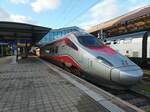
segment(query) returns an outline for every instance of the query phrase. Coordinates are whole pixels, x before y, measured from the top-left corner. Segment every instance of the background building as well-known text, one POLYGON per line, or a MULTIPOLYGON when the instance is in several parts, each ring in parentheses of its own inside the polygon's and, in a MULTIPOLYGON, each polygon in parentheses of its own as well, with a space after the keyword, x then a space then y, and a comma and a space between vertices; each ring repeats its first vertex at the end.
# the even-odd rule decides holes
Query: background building
POLYGON ((88 32, 94 35, 99 38, 107 38, 120 35, 131 33, 142 31, 145 31, 150 29, 150 5, 148 5, 143 7, 127 13, 123 15, 113 19, 109 21, 103 22, 105 23, 98 24, 95 26, 94 26, 87 30, 87 32, 88 32))

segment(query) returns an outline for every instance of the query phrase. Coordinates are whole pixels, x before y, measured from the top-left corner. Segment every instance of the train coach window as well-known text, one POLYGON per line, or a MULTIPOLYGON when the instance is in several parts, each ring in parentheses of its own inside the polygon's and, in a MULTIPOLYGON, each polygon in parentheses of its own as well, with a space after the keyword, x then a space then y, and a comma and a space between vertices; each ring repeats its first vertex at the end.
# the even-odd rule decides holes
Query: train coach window
POLYGON ((133 53, 132 57, 139 57, 139 52, 137 51, 133 51, 133 53))
POLYGON ((126 39, 122 42, 125 44, 132 43, 132 39, 126 39))
POLYGON ((58 53, 58 46, 56 46, 55 51, 55 53, 58 53))
POLYGON ((45 52, 48 53, 49 53, 49 50, 46 49, 45 52))
POLYGON ((117 41, 115 40, 114 39, 113 44, 117 44, 117 41))
POLYGON ((50 48, 49 51, 50 54, 52 52, 52 48, 50 48))
POLYGON ((109 45, 111 44, 111 41, 108 41, 104 44, 109 45))
POLYGON ((67 39, 67 45, 72 48, 76 50, 78 50, 77 46, 71 41, 72 40, 67 39))

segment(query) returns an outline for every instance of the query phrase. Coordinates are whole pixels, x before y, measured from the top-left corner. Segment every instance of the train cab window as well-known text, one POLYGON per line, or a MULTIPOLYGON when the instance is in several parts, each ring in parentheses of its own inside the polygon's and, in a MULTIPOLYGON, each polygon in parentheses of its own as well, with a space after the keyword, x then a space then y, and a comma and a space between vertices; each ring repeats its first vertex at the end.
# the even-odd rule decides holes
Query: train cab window
POLYGON ((95 37, 93 36, 78 36, 77 38, 80 43, 84 46, 89 47, 100 47, 104 45, 102 42, 95 37))
POLYGON ((46 49, 45 52, 48 53, 49 53, 49 50, 46 49))
POLYGON ((76 50, 78 50, 77 46, 71 41, 72 40, 67 39, 67 45, 72 48, 76 50))

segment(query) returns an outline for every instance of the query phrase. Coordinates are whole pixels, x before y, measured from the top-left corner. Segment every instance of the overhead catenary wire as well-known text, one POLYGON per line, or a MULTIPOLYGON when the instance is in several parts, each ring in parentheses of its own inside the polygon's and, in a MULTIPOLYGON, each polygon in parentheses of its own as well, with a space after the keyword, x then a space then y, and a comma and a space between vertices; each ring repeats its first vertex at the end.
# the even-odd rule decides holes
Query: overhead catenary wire
POLYGON ((75 12, 79 11, 78 10, 78 8, 81 4, 81 2, 75 2, 77 3, 73 5, 72 9, 70 9, 67 16, 65 16, 65 18, 64 25, 67 21, 67 17, 71 17, 74 13, 75 12))
POLYGON ((57 18, 59 18, 57 22, 57 26, 58 26, 62 23, 65 23, 67 18, 70 17, 70 16, 72 13, 73 12, 77 9, 80 4, 78 4, 80 3, 75 0, 71 0, 73 1, 67 3, 67 7, 63 9, 66 9, 62 11, 63 16, 59 17, 57 18))
POLYGON ((96 4, 101 0, 97 0, 97 1, 93 3, 88 7, 78 14, 69 21, 63 25, 66 26, 72 22, 72 23, 79 17, 85 13, 91 8, 94 6, 96 5, 94 4, 96 4))
MULTIPOLYGON (((60 26, 61 23, 65 23, 64 24, 66 23, 68 18, 70 18, 70 17, 73 13, 78 11, 78 8, 82 5, 80 4, 85 4, 83 2, 85 1, 83 0, 79 1, 81 2, 74 0, 70 1, 72 2, 67 2, 67 7, 62 9, 66 9, 62 11, 63 15, 63 16, 57 18, 59 18, 57 22, 57 26, 60 26)), ((56 25, 55 24, 55 26, 56 26, 56 25)))

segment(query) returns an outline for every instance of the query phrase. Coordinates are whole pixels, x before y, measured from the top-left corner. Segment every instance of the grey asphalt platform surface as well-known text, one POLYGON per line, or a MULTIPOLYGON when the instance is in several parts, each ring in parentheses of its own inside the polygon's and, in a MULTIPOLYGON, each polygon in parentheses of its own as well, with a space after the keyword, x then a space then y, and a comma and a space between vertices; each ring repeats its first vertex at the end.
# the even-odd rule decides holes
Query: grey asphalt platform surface
POLYGON ((15 64, 1 64, 0 67, 0 112, 108 112, 108 110, 102 106, 93 99, 90 97, 83 91, 72 84, 52 69, 51 69, 43 63, 35 58, 36 57, 29 57, 31 58, 24 59, 15 64))

